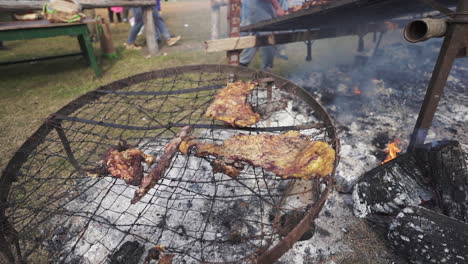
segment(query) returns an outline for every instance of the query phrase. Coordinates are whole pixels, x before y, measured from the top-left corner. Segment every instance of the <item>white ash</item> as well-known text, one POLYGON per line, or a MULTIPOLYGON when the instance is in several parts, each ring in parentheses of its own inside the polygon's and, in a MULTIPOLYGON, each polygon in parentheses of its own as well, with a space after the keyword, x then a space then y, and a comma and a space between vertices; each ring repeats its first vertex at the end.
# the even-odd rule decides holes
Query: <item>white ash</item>
POLYGON ((334 191, 329 197, 324 207, 315 222, 316 228, 314 236, 309 240, 297 242, 277 263, 317 263, 338 254, 343 254, 351 251, 350 247, 343 242, 343 236, 355 221, 355 219, 350 209, 352 202, 349 195, 340 194, 334 191))
MULTIPOLYGON (((54 223, 67 229, 67 243, 60 247, 61 253, 56 256, 57 260, 68 262, 87 263, 109 263, 108 256, 126 241, 139 241, 148 249, 155 245, 166 245, 176 256, 175 263, 198 263, 203 260, 210 261, 231 261, 240 259, 252 253, 262 245, 268 244, 268 239, 275 243, 280 238, 272 228, 271 214, 275 212, 274 208, 279 207, 281 199, 272 197, 279 197, 286 190, 285 186, 292 180, 280 180, 272 174, 264 172, 260 169, 247 166, 240 177, 241 184, 226 175, 212 172, 210 164, 207 160, 192 156, 186 156, 178 153, 164 178, 138 203, 131 206, 130 202, 137 187, 126 185, 123 180, 107 177, 96 179, 89 179, 85 182, 78 183, 80 190, 86 190, 80 197, 67 204, 65 208, 71 212, 80 212, 70 218, 56 217, 54 223), (252 237, 248 243, 236 242, 241 237, 252 237), (213 243, 200 243, 202 233, 205 240, 213 243), (188 252, 191 256, 185 256, 176 252, 188 252), (91 217, 93 221, 88 222, 87 217, 91 217), (265 236, 257 238, 261 233, 265 236)), ((195 130, 196 137, 208 142, 219 142, 240 133, 234 130, 222 131, 195 130)), ((306 198, 300 198, 295 195, 286 199, 286 204, 282 210, 304 210, 312 201, 306 198)), ((160 156, 166 143, 147 141, 138 146, 146 153, 160 156)), ((289 118, 289 122, 285 121, 288 115, 282 114, 281 121, 272 117, 273 122, 288 126, 299 123, 298 118, 289 118)), ((303 134, 314 135, 319 134, 318 130, 310 129, 303 134)), ((145 168, 145 174, 155 165, 145 168)), ((45 245, 50 247, 50 241, 45 245)))
MULTIPOLYGON (((400 148, 404 150, 409 142, 409 137, 412 133, 439 49, 440 41, 435 40, 423 45, 405 44, 397 43, 390 46, 383 47, 376 58, 370 58, 368 63, 363 66, 355 66, 343 65, 310 72, 301 72, 291 75, 289 79, 310 92, 321 102, 335 120, 341 144, 340 163, 337 170, 336 179, 338 191, 350 192, 355 182, 363 173, 379 165, 385 155, 383 151, 385 147, 377 144, 380 135, 385 135, 389 138, 387 143, 396 138, 401 139, 400 148), (363 92, 357 96, 354 90, 357 86, 363 92)), ((468 120, 468 88, 466 80, 468 79, 468 63, 464 60, 457 60, 452 70, 429 133, 426 142, 444 139, 458 140, 463 148, 467 150, 468 120)))

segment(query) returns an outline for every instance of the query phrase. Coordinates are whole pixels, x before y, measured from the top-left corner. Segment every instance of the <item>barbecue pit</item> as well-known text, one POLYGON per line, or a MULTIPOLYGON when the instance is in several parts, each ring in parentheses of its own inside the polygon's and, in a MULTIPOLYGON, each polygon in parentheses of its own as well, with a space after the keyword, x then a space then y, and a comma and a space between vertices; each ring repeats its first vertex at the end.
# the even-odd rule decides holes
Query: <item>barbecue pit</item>
POLYGON ((308 232, 310 237, 312 223, 324 204, 331 187, 333 174, 325 178, 306 181, 280 178, 259 168, 247 167, 236 179, 212 171, 209 159, 177 154, 163 179, 137 204, 131 205, 130 200, 136 188, 119 179, 108 177, 90 178, 83 170, 95 167, 109 148, 124 141, 139 148, 148 154, 160 156, 166 143, 183 127, 189 125, 194 129, 193 136, 206 142, 220 142, 236 134, 280 133, 297 130, 313 139, 328 142, 338 153, 339 147, 333 123, 324 109, 303 89, 284 79, 269 73, 232 66, 210 65, 197 65, 148 72, 117 81, 82 96, 52 115, 24 144, 10 161, 1 178, 2 188, 0 214, 3 225, 11 231, 2 236, 11 246, 1 252, 17 262, 25 261, 69 263, 79 259, 95 263, 104 263, 130 245, 138 249, 131 252, 143 252, 153 246, 162 245, 166 247, 166 253, 174 256, 173 263, 233 263, 246 262, 271 263, 287 251, 295 241, 308 232), (264 120, 252 127, 235 129, 204 117, 204 112, 218 90, 233 80, 256 81, 260 84, 250 95, 249 101, 257 112, 261 112, 264 120))

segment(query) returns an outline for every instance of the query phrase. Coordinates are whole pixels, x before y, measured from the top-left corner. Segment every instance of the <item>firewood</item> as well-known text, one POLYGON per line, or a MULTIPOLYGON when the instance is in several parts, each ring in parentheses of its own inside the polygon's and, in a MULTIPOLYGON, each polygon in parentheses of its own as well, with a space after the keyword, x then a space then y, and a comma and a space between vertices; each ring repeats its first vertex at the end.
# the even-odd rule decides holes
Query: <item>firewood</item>
POLYGON ((422 152, 418 155, 422 158, 422 164, 427 164, 426 172, 432 182, 433 187, 437 196, 438 207, 442 209, 443 214, 468 223, 468 171, 463 151, 459 143, 455 141, 433 142, 434 147, 429 151, 422 152))
POLYGON ((443 215, 421 207, 409 207, 402 210, 394 220, 389 230, 388 237, 398 254, 402 255, 411 263, 467 263, 468 259, 468 224, 453 218, 443 215))
POLYGON ((191 126, 187 126, 182 128, 178 135, 169 142, 165 147, 164 152, 160 158, 157 165, 146 175, 144 176, 139 189, 135 192, 134 197, 131 201, 131 204, 134 204, 142 199, 147 192, 156 185, 156 183, 160 180, 171 163, 172 159, 177 152, 180 144, 187 137, 188 137, 191 131, 191 126))
POLYGON ((391 215, 395 215, 402 209, 408 206, 415 206, 432 199, 432 190, 429 181, 424 172, 419 165, 419 160, 416 153, 406 153, 364 174, 358 181, 354 188, 353 194, 354 206, 354 214, 360 217, 368 217, 375 214, 391 215))

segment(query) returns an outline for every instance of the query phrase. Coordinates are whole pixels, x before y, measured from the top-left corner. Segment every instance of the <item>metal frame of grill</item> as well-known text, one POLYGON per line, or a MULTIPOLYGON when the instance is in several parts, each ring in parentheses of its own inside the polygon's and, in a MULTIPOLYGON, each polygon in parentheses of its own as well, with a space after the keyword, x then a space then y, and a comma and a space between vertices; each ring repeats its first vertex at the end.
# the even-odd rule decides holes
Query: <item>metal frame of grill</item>
MULTIPOLYGON (((103 86, 76 99, 49 117, 44 123, 20 148, 9 162, 0 179, 0 216, 1 224, 0 240, 9 245, 1 248, 1 253, 15 263, 27 262, 31 257, 37 258, 37 254, 57 227, 49 227, 48 223, 64 223, 74 217, 82 219, 84 224, 75 237, 66 237, 64 242, 74 245, 65 253, 72 254, 81 238, 85 239, 88 226, 96 223, 105 226, 109 230, 120 228, 125 235, 117 245, 122 244, 127 236, 135 237, 146 243, 157 243, 165 231, 175 236, 175 231, 160 223, 149 221, 146 226, 150 231, 162 228, 159 238, 150 236, 145 238, 135 235, 134 230, 145 226, 139 220, 142 215, 136 215, 136 220, 128 225, 120 223, 108 223, 102 219, 102 210, 112 210, 103 206, 104 199, 115 191, 113 187, 127 189, 113 179, 107 188, 98 188, 94 191, 104 193, 97 202, 87 200, 83 193, 91 192, 105 179, 91 179, 83 174, 83 168, 92 166, 109 146, 124 140, 139 146, 156 142, 153 149, 160 151, 181 126, 192 125, 199 133, 200 138, 209 134, 208 140, 216 141, 212 131, 220 131, 228 133, 278 133, 282 131, 314 129, 314 139, 326 140, 336 151, 335 170, 338 163, 339 144, 333 123, 323 107, 303 89, 282 78, 269 73, 234 66, 216 65, 194 65, 154 71, 137 75, 103 86), (209 123, 199 118, 203 113, 203 109, 218 89, 224 86, 226 82, 240 79, 259 81, 263 94, 251 97, 253 106, 259 102, 274 104, 278 91, 280 96, 305 106, 309 115, 318 122, 298 121, 299 116, 293 116, 294 123, 290 125, 281 125, 270 120, 261 126, 235 129, 213 121, 209 123), (70 209, 69 203, 97 204, 90 210, 70 209), (183 105, 190 107, 189 101, 194 103, 189 113, 184 112, 183 105), (176 99, 183 100, 178 106, 176 99), (203 104, 196 105, 201 99, 203 104)), ((281 257, 313 224, 332 189, 334 171, 330 176, 320 179, 314 179, 307 182, 307 193, 313 200, 301 210, 301 217, 283 237, 272 231, 270 238, 264 240, 259 244, 250 244, 252 250, 245 256, 237 260, 220 261, 226 263, 249 261, 259 263, 271 263, 281 257)), ((264 180, 268 191, 277 191, 268 187, 268 183, 283 182, 287 191, 279 193, 282 198, 278 199, 277 204, 287 203, 287 199, 299 194, 290 192, 300 181, 280 179, 261 170, 253 168, 238 180, 225 176, 213 175, 211 181, 220 188, 226 184, 245 186, 249 180, 264 180)), ((199 258, 191 256, 185 247, 173 246, 169 243, 169 251, 179 257, 190 256, 194 261, 212 263, 208 254, 199 258)), ((262 208, 270 208, 260 202, 276 195, 264 195, 260 187, 246 196, 258 200, 262 208)), ((166 176, 168 186, 174 184, 174 189, 183 189, 181 183, 189 183, 174 177, 166 176)), ((156 191, 144 204, 145 208, 157 206, 159 197, 156 191)), ((207 201, 225 200, 231 202, 234 198, 214 195, 208 195, 207 201)), ((208 240, 203 235, 193 240, 199 243, 215 243, 216 239, 208 240)), ((278 207, 273 218, 279 219, 280 212, 299 210, 278 207)), ((196 174, 199 169, 186 173, 188 166, 181 164, 182 175, 196 174)), ((273 224, 259 221, 258 226, 266 228, 273 224)), ((164 213, 175 212, 173 207, 167 206, 164 213)), ((195 198, 202 195, 188 190, 195 198)), ((162 189, 160 193, 162 197, 166 191, 162 189)), ((174 160, 172 168, 178 166, 174 160)), ((68 258, 61 258, 62 263, 68 258)))

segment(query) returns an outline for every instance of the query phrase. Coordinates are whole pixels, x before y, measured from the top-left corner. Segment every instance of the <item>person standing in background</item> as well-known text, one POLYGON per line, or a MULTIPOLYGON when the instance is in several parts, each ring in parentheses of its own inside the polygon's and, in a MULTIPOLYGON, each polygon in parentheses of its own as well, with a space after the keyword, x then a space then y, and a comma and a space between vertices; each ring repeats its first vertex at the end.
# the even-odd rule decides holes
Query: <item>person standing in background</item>
MULTIPOLYGON (((180 40, 181 36, 171 37, 171 36, 163 19, 160 14, 161 7, 160 0, 156 0, 156 4, 153 11, 153 16, 157 37, 158 43, 161 39, 161 35, 165 38, 167 46, 171 46, 175 44, 180 40)), ((130 31, 127 41, 124 45, 127 49, 134 50, 138 50, 142 48, 134 44, 139 32, 144 25, 143 20, 143 10, 140 6, 135 8, 132 8, 132 12, 134 16, 134 23, 130 31)))
POLYGON ((121 7, 110 7, 109 9, 108 7, 108 11, 109 19, 110 23, 114 23, 114 12, 116 15, 118 23, 121 23, 122 21, 121 14, 120 14, 123 10, 123 8, 121 7))
POLYGON ((211 38, 212 40, 219 39, 221 23, 220 10, 222 6, 227 6, 228 4, 228 0, 210 0, 211 8, 211 38))
MULTIPOLYGON (((284 16, 284 11, 279 4, 278 0, 242 0, 241 17, 241 26, 245 26, 265 20, 271 19, 277 16, 284 16)), ((275 46, 267 46, 261 47, 262 53, 262 64, 261 69, 265 70, 273 67, 274 58, 275 56, 276 50, 275 46)), ((241 53, 240 58, 240 65, 247 67, 253 59, 259 48, 258 47, 244 49, 241 53)), ((270 34, 268 33, 261 33, 264 34, 270 34)))
POLYGON ((128 22, 129 17, 129 13, 130 9, 131 8, 125 7, 123 9, 122 16, 123 23, 124 21, 125 23, 128 22))
POLYGON ((154 21, 157 32, 157 37, 158 41, 161 41, 161 36, 165 39, 167 46, 171 46, 175 44, 180 40, 181 36, 171 37, 164 20, 163 19, 160 12, 161 12, 161 0, 156 0, 156 6, 155 4, 153 15, 154 13, 154 21))

